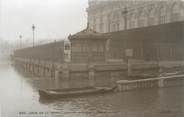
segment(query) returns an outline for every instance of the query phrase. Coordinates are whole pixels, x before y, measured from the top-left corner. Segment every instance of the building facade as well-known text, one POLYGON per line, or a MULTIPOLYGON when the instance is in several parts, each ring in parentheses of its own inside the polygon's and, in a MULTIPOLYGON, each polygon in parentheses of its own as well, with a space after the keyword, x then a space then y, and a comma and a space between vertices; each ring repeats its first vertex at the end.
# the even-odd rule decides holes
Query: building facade
POLYGON ((183 45, 184 43, 184 22, 175 22, 166 24, 159 25, 146 27, 127 30, 126 31, 122 31, 107 33, 111 35, 108 41, 108 59, 111 60, 122 60, 126 63, 126 59, 132 59, 137 61, 135 62, 147 62, 174 61, 183 61, 184 59, 183 45))
POLYGON ((114 32, 128 29, 132 29, 137 28, 163 24, 168 23, 180 21, 184 21, 184 2, 181 0, 89 0, 89 7, 87 8, 88 16, 88 20, 90 28, 96 31, 101 33, 114 32))

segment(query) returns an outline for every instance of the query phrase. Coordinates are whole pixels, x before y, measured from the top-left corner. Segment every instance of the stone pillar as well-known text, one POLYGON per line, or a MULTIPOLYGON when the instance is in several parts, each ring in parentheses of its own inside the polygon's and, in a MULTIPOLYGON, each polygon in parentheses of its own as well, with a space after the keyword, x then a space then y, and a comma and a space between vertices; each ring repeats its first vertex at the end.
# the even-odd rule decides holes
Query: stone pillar
POLYGON ((59 70, 56 69, 55 72, 55 80, 59 79, 59 70))
POLYGON ((33 62, 32 67, 32 74, 35 75, 35 66, 33 62))
POLYGON ((28 71, 30 74, 31 70, 31 65, 32 64, 28 63, 28 71))
MULTIPOLYGON (((54 64, 52 64, 51 69, 51 78, 55 78, 55 68, 54 64)), ((57 77, 57 76, 56 75, 56 77, 57 77)))
POLYGON ((48 66, 47 71, 47 77, 51 78, 52 77, 51 73, 52 75, 52 68, 53 70, 52 63, 53 62, 48 62, 47 65, 48 66))
POLYGON ((39 64, 37 64, 37 69, 36 73, 37 71, 37 76, 39 76, 39 71, 40 73, 39 68, 39 64))
POLYGON ((25 72, 26 70, 26 63, 23 63, 23 68, 25 72))
POLYGON ((121 84, 117 84, 117 90, 119 91, 123 91, 123 89, 121 84))
POLYGON ((52 78, 52 71, 53 67, 51 65, 49 68, 49 77, 52 78))
POLYGON ((24 64, 24 72, 28 71, 27 70, 27 63, 26 62, 22 63, 24 64))
POLYGON ((63 64, 62 72, 63 82, 64 80, 63 86, 64 88, 68 88, 69 86, 70 81, 69 80, 70 76, 70 72, 67 64, 63 64))
POLYGON ((129 58, 127 61, 127 64, 128 76, 131 76, 132 74, 132 69, 131 60, 129 58))
POLYGON ((60 81, 59 76, 60 72, 57 68, 55 71, 55 77, 54 81, 55 87, 56 89, 60 88, 60 81))
POLYGON ((42 68, 43 69, 42 76, 45 77, 46 75, 46 69, 44 65, 42 68))
POLYGON ((26 72, 29 72, 29 63, 26 63, 26 72))
POLYGON ((40 71, 39 69, 40 73, 40 76, 43 77, 44 75, 44 69, 43 65, 39 67, 40 71))
POLYGON ((24 62, 24 70, 26 73, 27 69, 26 71, 27 67, 27 64, 28 63, 24 62))
POLYGON ((30 63, 30 73, 34 72, 33 71, 33 65, 34 64, 30 63))
POLYGON ((111 76, 110 80, 111 78, 110 83, 112 86, 116 86, 117 85, 116 82, 118 80, 119 76, 120 73, 116 72, 111 72, 110 76, 111 76))
POLYGON ((88 72, 89 76, 88 74, 89 82, 89 86, 95 86, 95 70, 94 65, 89 65, 88 70, 88 72))
POLYGON ((159 79, 158 82, 158 86, 160 87, 164 87, 164 79, 159 79))
POLYGON ((47 77, 48 79, 49 75, 49 69, 48 65, 46 69, 45 67, 45 77, 47 77))
POLYGON ((37 75, 37 66, 38 65, 34 64, 34 75, 37 75))
POLYGON ((65 64, 63 66, 63 78, 67 80, 69 80, 69 71, 68 66, 69 65, 65 64))

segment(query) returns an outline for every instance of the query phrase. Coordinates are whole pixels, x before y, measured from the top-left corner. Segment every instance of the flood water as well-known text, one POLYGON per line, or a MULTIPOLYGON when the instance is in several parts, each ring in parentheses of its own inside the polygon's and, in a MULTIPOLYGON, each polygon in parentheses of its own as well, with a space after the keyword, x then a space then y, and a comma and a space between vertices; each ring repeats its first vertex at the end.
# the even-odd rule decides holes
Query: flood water
POLYGON ((17 71, 11 64, 4 63, 0 65, 0 110, 2 117, 184 117, 184 87, 180 86, 158 89, 143 89, 139 90, 120 93, 115 93, 102 95, 98 95, 78 98, 64 99, 52 101, 44 100, 40 100, 37 90, 40 84, 40 81, 43 80, 45 84, 44 85, 45 87, 49 86, 49 82, 45 82, 46 79, 30 77, 26 77, 17 71))

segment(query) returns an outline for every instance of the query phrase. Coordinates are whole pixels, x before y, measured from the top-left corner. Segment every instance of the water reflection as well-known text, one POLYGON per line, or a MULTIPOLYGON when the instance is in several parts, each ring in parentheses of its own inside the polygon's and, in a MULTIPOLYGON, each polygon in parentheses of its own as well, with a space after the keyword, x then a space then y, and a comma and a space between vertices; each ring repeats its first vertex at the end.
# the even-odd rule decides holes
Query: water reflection
POLYGON ((41 110, 40 111, 48 110, 47 106, 42 105, 38 103, 38 97, 37 91, 26 82, 26 78, 22 77, 19 73, 18 74, 15 70, 10 64, 0 64, 0 102, 2 111, 2 116, 5 117, 14 117, 19 116, 19 112, 24 112, 37 111, 41 110))
POLYGON ((156 88, 150 89, 139 90, 121 93, 113 93, 102 95, 97 95, 85 97, 71 98, 67 99, 53 100, 40 100, 37 90, 39 88, 47 88, 52 87, 52 79, 32 77, 33 76, 27 76, 19 72, 19 71, 9 64, 0 64, 0 101, 2 112, 3 117, 19 117, 21 112, 26 112, 26 114, 22 114, 21 117, 55 117, 59 116, 68 117, 120 117, 148 117, 146 116, 153 117, 171 117, 176 116, 180 117, 183 116, 184 110, 184 97, 183 87, 174 87, 159 89, 156 88))

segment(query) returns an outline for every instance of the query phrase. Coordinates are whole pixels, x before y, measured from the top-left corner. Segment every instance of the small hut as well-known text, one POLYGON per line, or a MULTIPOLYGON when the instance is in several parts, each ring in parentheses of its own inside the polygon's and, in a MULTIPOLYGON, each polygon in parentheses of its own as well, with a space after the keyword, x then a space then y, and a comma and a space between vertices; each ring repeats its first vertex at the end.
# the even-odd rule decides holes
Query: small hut
POLYGON ((82 31, 68 37, 71 42, 71 62, 76 63, 96 63, 101 62, 99 63, 105 62, 106 54, 106 43, 108 38, 107 36, 109 35, 105 35, 101 33, 98 33, 94 31, 88 27, 86 29, 82 30, 82 31))

